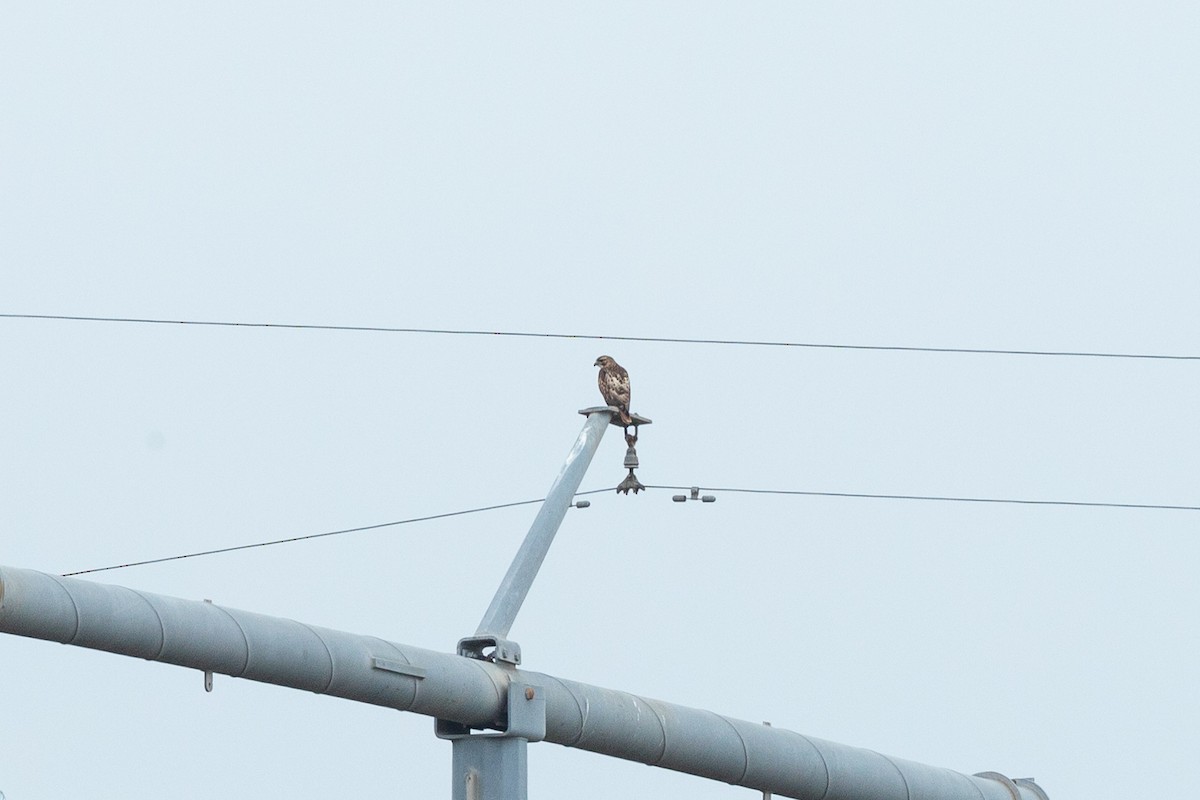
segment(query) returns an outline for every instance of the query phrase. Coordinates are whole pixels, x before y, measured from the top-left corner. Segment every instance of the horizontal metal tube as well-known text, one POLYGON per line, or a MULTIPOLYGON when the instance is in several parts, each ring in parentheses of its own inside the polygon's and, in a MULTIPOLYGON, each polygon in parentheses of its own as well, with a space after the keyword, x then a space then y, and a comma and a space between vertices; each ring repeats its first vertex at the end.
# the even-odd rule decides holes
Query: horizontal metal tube
POLYGON ((0 567, 0 631, 85 647, 385 706, 454 720, 477 727, 496 727, 501 724, 508 678, 489 663, 227 607, 9 567, 0 567), (397 670, 396 666, 423 673, 423 679, 397 670))
POLYGON ((508 685, 512 679, 541 688, 546 701, 546 740, 565 745, 791 797, 820 800, 1015 800, 1044 800, 1045 795, 1033 782, 967 775, 682 706, 546 675, 250 612, 21 569, 0 567, 0 632, 82 646, 424 714, 478 728, 504 728, 508 685))

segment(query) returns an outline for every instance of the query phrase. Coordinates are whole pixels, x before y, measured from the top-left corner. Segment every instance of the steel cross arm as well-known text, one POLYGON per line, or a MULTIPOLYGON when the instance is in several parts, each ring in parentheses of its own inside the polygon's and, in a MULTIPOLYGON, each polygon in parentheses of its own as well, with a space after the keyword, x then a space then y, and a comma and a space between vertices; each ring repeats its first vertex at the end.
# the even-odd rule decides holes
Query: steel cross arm
POLYGON ((0 567, 0 631, 122 654, 424 714, 474 728, 505 730, 517 702, 544 702, 544 740, 803 800, 1046 800, 1046 795, 1030 780, 1011 780, 994 772, 972 776, 687 707, 502 665, 215 605, 9 567, 0 567))

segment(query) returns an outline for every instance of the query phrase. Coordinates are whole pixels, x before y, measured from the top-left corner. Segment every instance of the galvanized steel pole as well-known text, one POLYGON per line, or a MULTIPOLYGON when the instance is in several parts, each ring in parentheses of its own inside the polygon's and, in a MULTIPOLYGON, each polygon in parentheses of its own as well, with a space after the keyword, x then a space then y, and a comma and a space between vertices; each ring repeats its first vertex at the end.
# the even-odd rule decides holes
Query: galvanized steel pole
POLYGON ((154 660, 429 715, 466 729, 494 729, 531 741, 544 740, 803 800, 1047 800, 1033 780, 1011 780, 997 773, 967 775, 700 710, 493 663, 218 606, 20 569, 0 567, 0 631, 154 660))
POLYGON ((613 410, 608 408, 592 408, 579 413, 586 413, 587 420, 549 492, 477 629, 476 637, 488 636, 505 640, 536 576, 610 421, 613 410))
MULTIPOLYGON (((459 655, 512 668, 521 662, 520 646, 506 638, 572 501, 615 409, 598 407, 580 411, 587 419, 474 635, 458 642, 459 655)), ((527 800, 527 743, 545 738, 545 702, 537 687, 520 683, 514 678, 506 689, 505 729, 499 733, 475 733, 470 726, 452 720, 439 718, 434 725, 437 735, 452 742, 452 800, 527 800)))

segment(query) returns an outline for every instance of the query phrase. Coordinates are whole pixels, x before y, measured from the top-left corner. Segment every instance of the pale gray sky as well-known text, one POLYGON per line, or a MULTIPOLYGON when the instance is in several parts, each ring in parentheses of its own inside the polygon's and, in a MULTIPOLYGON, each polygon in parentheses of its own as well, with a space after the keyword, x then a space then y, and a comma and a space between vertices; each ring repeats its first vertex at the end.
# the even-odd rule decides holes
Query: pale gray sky
MULTIPOLYGON (((396 4, 9 4, 0 31, 0 313, 96 315, 896 345, 1200 354, 1200 48, 1200 9, 1189 3, 611 4, 593 7, 396 4)), ((638 446, 645 483, 1199 505, 1198 362, 900 353, 370 333, 148 326, 0 319, 0 564, 59 572, 543 496, 583 422, 575 410, 598 403, 592 360, 608 351, 632 372, 634 410, 654 419, 638 446)), ((633 498, 602 495, 568 517, 513 632, 531 669, 694 706, 945 767, 1035 777, 1052 797, 1187 796, 1200 735, 1198 513, 722 495, 714 505, 675 504, 660 490, 633 498)), ((210 696, 197 672, 8 636, 0 637, 0 789, 12 800, 68 798, 449 797, 450 749, 426 718, 219 676, 210 696)), ((96 575, 96 579, 446 650, 472 631, 535 512, 522 508, 96 575)), ((748 791, 542 743, 530 747, 530 796, 748 798, 748 791)), ((583 487, 613 486, 622 476, 623 443, 607 437, 583 487)))

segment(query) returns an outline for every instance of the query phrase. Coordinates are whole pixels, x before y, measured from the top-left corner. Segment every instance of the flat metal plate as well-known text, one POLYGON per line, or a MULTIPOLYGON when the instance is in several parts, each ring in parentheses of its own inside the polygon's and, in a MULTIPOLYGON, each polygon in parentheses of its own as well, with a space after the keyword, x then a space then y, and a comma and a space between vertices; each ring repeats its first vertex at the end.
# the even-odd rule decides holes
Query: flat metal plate
MULTIPOLYGON (((618 415, 620 410, 615 407, 609 406, 598 406, 579 410, 578 413, 585 416, 589 416, 593 413, 599 412, 607 410, 613 412, 613 417, 609 422, 620 427, 626 427, 620 423, 618 415)), ((652 420, 630 411, 630 416, 633 421, 632 425, 645 425, 652 424, 652 420)))
POLYGON ((427 672, 424 668, 390 659, 379 657, 371 657, 372 667, 376 669, 409 676, 420 679, 426 677, 427 672))

